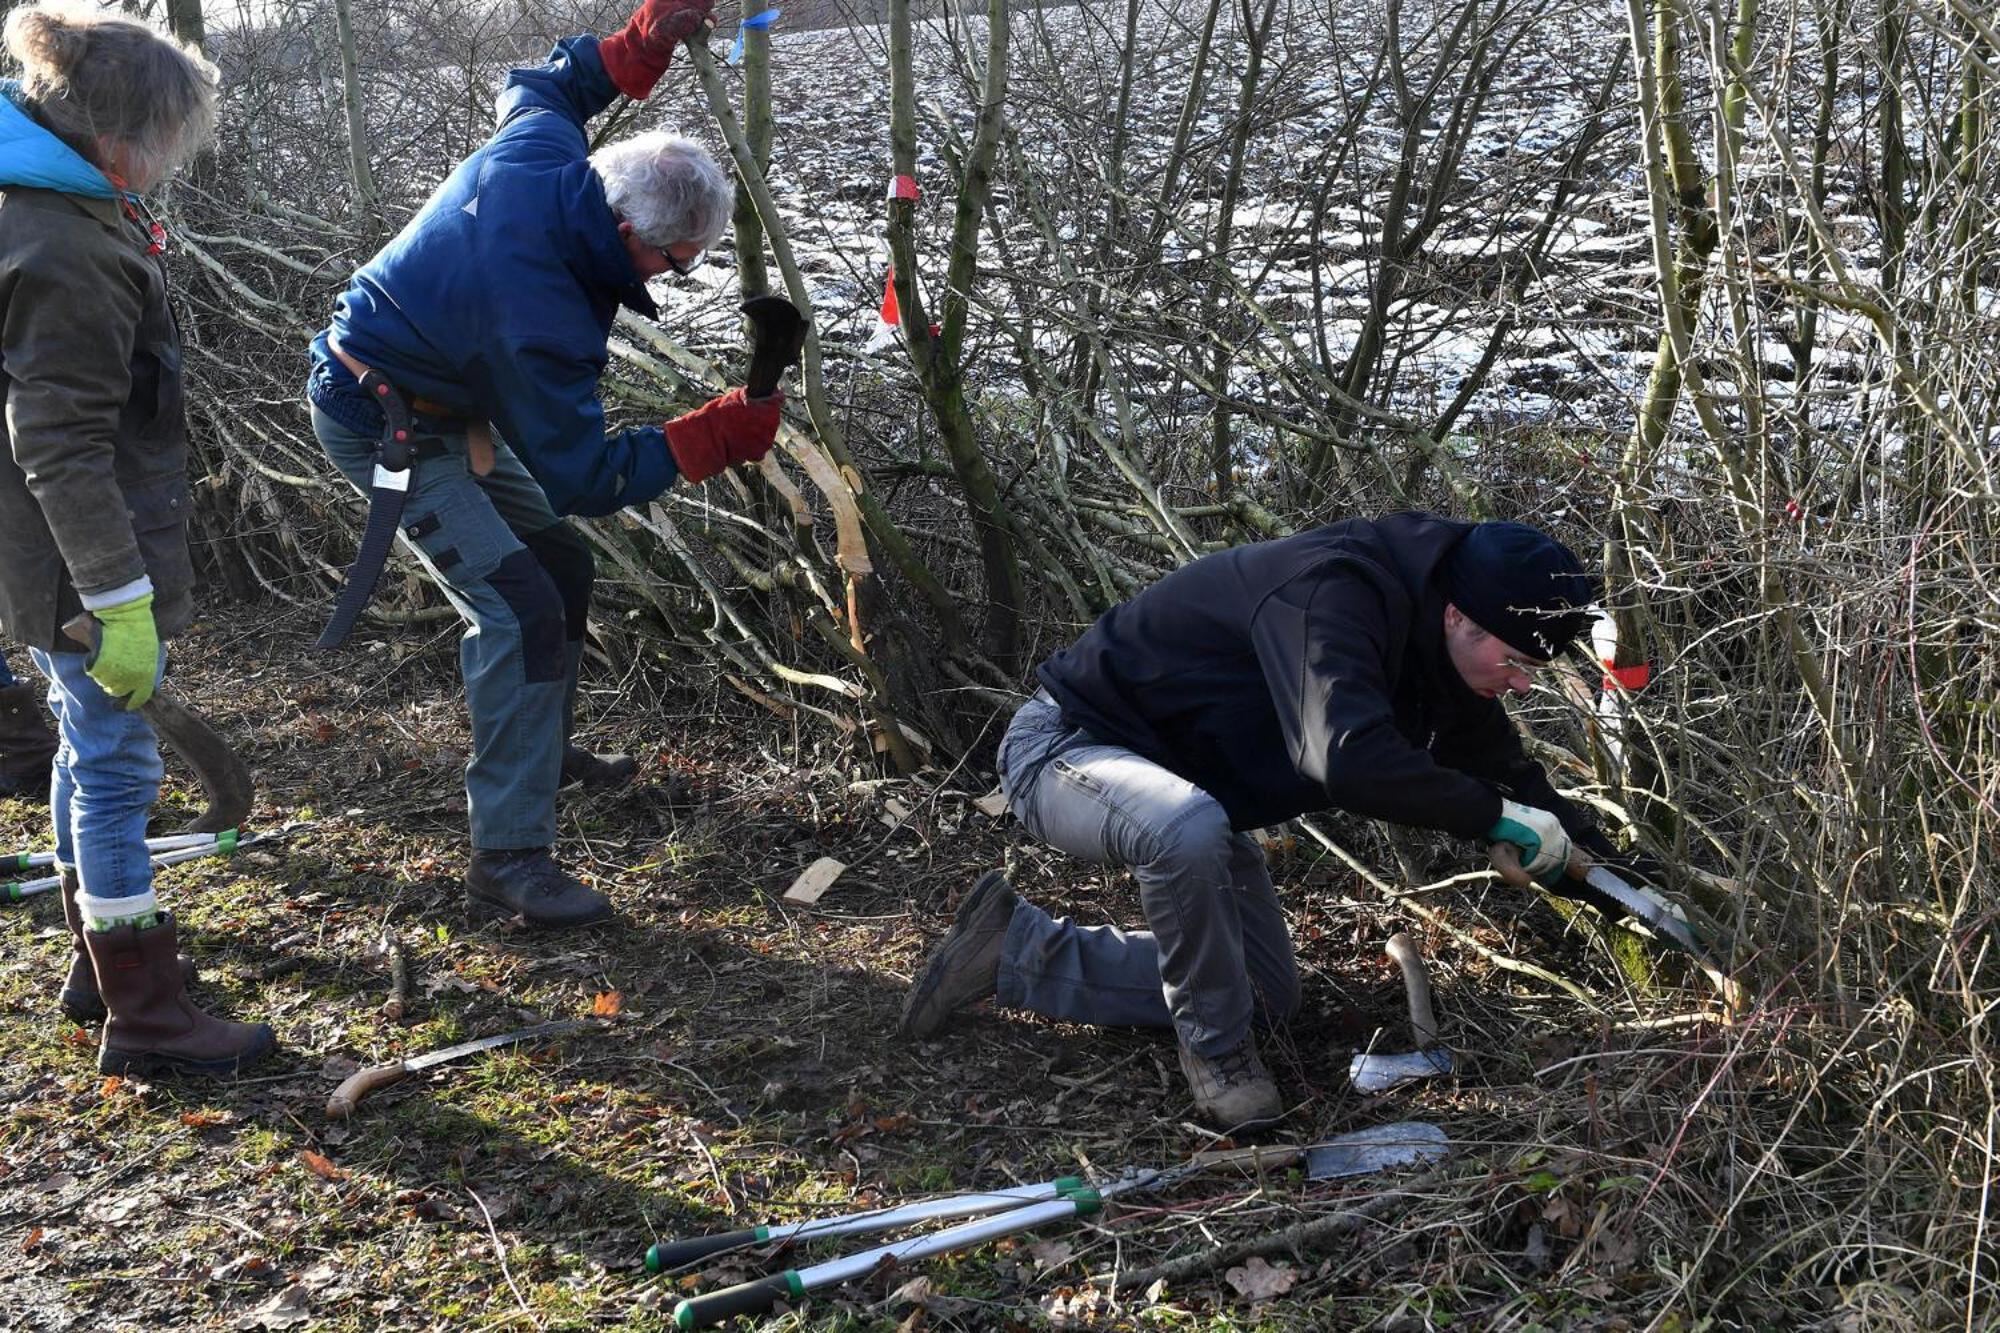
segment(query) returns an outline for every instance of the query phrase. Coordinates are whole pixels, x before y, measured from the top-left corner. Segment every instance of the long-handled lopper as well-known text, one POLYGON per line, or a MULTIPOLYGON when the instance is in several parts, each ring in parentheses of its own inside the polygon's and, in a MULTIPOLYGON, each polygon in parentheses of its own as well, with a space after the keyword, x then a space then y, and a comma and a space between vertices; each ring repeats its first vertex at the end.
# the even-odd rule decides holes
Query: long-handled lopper
MULTIPOLYGON (((244 835, 234 828, 215 834, 186 834, 148 840, 151 863, 157 868, 215 855, 227 855, 246 848, 282 838, 305 827, 307 823, 297 823, 274 830, 244 835), (155 843, 167 844, 162 848, 155 850, 155 843)), ((58 887, 60 880, 57 875, 0 886, 0 901, 19 902, 58 887)), ((53 858, 51 853, 21 854, 32 859, 30 866, 51 865, 53 858)))
MULTIPOLYGON (((1134 1170, 1098 1188, 1078 1184, 1051 1198, 1028 1195, 1013 1207, 933 1233, 898 1241, 800 1269, 795 1269, 680 1301, 672 1318, 680 1330, 707 1327, 740 1315, 765 1312, 780 1300, 796 1300, 810 1291, 864 1277, 885 1262, 903 1263, 968 1248, 998 1238, 1101 1211, 1106 1199, 1145 1190, 1161 1190, 1226 1163, 1285 1164, 1305 1155, 1309 1180, 1334 1179, 1438 1160, 1449 1148, 1439 1127, 1417 1121, 1376 1127, 1310 1147, 1243 1150, 1205 1155, 1175 1168, 1134 1170)), ((823 1228, 850 1221, 872 1223, 892 1214, 876 1213, 821 1220, 823 1228)), ((950 1197, 934 1203, 945 1206, 966 1199, 983 1201, 1005 1199, 1007 1192, 950 1197)), ((1047 1191, 1067 1181, 1020 1188, 1024 1191, 1047 1191)), ((746 1233, 735 1233, 735 1243, 745 1243, 746 1233)), ((824 1228, 817 1235, 841 1234, 824 1228)), ((953 1215, 934 1211, 931 1218, 953 1215)))
MULTIPOLYGON (((216 833, 185 833, 146 838, 145 843, 150 857, 156 858, 163 853, 201 847, 224 851, 232 849, 241 838, 241 830, 231 829, 216 833)), ((52 850, 39 852, 27 851, 10 854, 0 861, 0 871, 25 870, 55 864, 56 854, 52 850)))
POLYGON ((655 1275, 725 1250, 751 1245, 780 1244, 837 1236, 894 1230, 924 1222, 971 1217, 1014 1209, 1026 1204, 1062 1198, 1091 1189, 1082 1177, 1063 1177, 1052 1181, 987 1192, 971 1192, 879 1210, 823 1218, 787 1225, 757 1227, 655 1244, 646 1252, 645 1265, 655 1275))

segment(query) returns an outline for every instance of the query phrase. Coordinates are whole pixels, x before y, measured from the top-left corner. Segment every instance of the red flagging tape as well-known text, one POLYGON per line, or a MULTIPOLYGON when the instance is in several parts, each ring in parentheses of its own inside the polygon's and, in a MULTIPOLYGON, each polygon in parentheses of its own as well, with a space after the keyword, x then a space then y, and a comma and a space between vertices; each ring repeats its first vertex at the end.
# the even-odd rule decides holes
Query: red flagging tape
POLYGON ((1604 689, 1618 687, 1630 692, 1636 692, 1647 686, 1650 680, 1650 663, 1641 663, 1630 667, 1620 668, 1615 666, 1612 660, 1602 662, 1605 668, 1604 689))

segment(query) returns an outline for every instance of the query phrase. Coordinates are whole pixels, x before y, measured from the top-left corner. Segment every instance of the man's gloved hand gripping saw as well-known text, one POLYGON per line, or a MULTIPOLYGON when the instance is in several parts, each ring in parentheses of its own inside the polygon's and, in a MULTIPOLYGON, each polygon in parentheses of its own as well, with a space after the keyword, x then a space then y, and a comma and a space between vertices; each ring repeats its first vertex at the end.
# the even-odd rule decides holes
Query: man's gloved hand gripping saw
POLYGON ((705 24, 711 24, 712 0, 645 0, 620 31, 599 41, 600 57, 608 75, 619 90, 637 101, 647 97, 668 67, 674 47, 695 34, 705 24))
POLYGON ((1555 887, 1569 871, 1575 852, 1568 834, 1554 813, 1504 798, 1500 817, 1485 835, 1489 844, 1507 844, 1519 850, 1518 865, 1531 879, 1545 887, 1555 887))

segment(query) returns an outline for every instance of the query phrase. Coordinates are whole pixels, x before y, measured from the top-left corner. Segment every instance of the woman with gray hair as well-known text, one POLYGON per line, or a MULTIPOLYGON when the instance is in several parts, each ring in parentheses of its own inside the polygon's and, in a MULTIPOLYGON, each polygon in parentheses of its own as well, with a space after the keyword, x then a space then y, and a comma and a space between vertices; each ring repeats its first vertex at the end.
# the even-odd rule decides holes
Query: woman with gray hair
POLYGON ((540 64, 510 71, 498 101, 495 134, 455 169, 403 231, 354 275, 313 349, 308 391, 315 435, 334 466, 372 502, 369 531, 321 646, 344 640, 378 576, 390 535, 398 531, 467 622, 460 650, 474 745, 465 777, 472 848, 464 888, 475 915, 517 916, 538 927, 579 926, 611 915, 608 896, 567 874, 554 859, 557 790, 571 784, 608 788, 630 782, 638 765, 626 755, 595 756, 574 742, 574 700, 594 579, 592 548, 563 516, 601 516, 649 502, 678 481, 693 485, 771 449, 782 413, 777 396, 751 402, 739 388, 667 422, 610 428, 598 389, 618 308, 656 315, 650 280, 689 272, 724 229, 733 201, 730 180, 697 144, 654 133, 590 154, 587 123, 623 95, 645 99, 678 45, 706 23, 711 0, 645 0, 617 34, 566 39, 540 64), (393 434, 407 411, 407 438, 393 434))
POLYGON ((26 646, 48 686, 61 737, 50 791, 56 855, 73 951, 60 1005, 75 1022, 104 1018, 98 1063, 102 1072, 230 1074, 275 1046, 268 1026, 219 1021, 188 1000, 174 917, 157 906, 144 834, 162 771, 155 734, 139 712, 165 670, 163 642, 190 622, 193 580, 185 530, 188 507, 180 342, 167 299, 166 232, 145 210, 140 195, 162 183, 210 136, 215 118, 217 76, 206 60, 145 25, 102 13, 43 6, 17 8, 5 18, 4 44, 25 72, 0 90, 0 438, 0 632, 26 646), (87 654, 65 630, 73 623, 94 646, 87 654))

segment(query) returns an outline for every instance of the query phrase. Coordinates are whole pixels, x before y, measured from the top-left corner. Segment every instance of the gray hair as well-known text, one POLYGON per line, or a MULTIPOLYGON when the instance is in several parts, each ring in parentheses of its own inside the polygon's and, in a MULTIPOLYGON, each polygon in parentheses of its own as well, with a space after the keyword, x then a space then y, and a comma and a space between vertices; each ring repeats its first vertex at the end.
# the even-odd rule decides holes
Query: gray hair
POLYGON ((131 188, 144 189, 165 180, 210 139, 215 125, 219 78, 215 67, 196 51, 145 24, 71 5, 46 3, 13 9, 4 22, 5 48, 23 66, 22 89, 44 123, 61 139, 97 166, 108 168, 100 140, 121 145, 137 175, 131 188))
POLYGON ((591 165, 603 182, 610 207, 649 244, 662 248, 693 242, 705 249, 715 244, 729 224, 734 205, 733 181, 701 145, 687 138, 656 130, 603 148, 590 156, 591 165))

